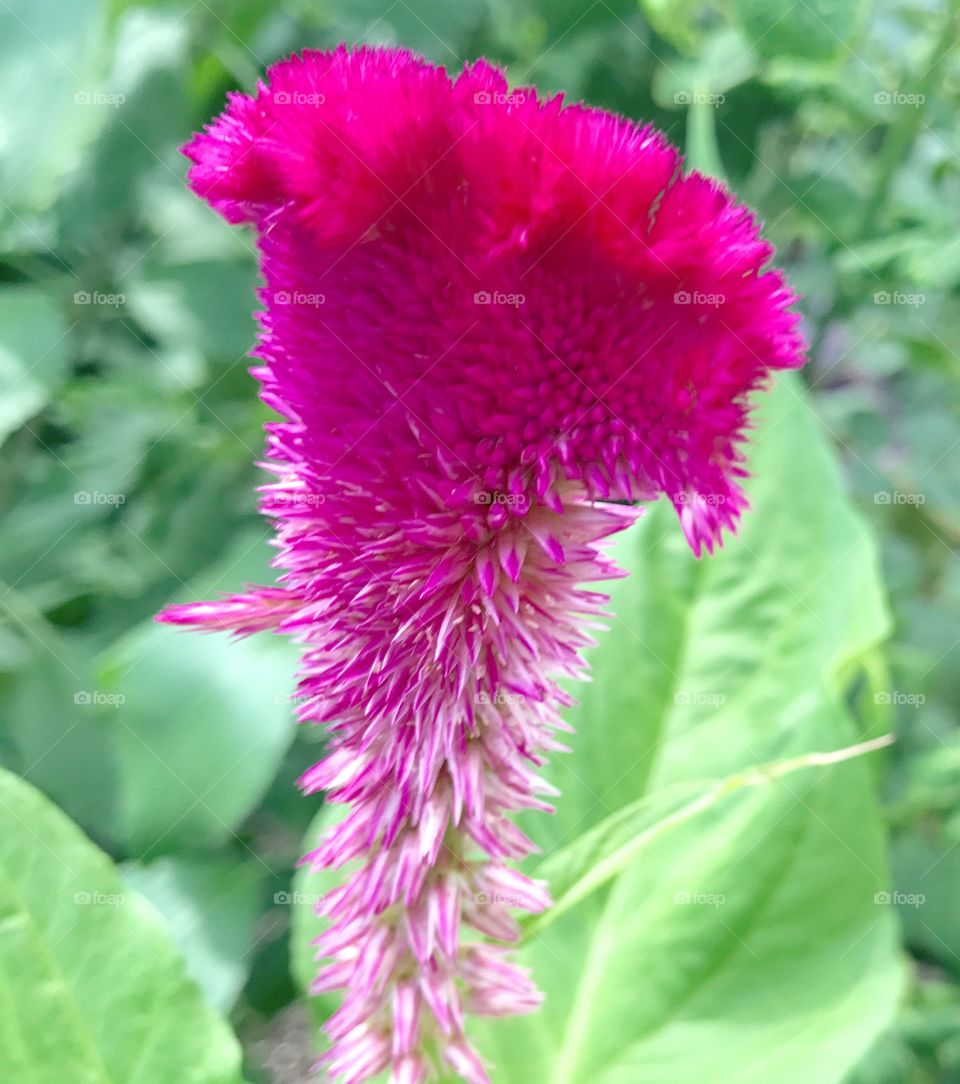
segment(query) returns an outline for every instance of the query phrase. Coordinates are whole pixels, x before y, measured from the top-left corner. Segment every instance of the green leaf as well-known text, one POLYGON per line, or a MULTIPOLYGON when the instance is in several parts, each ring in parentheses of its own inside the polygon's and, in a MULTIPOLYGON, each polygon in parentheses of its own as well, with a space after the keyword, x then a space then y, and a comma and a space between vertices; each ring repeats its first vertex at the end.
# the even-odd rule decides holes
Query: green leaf
POLYGON ((4 31, 0 39, 0 92, 5 100, 17 106, 6 111, 0 133, 0 185, 5 193, 0 218, 5 218, 8 208, 39 209, 51 202, 62 177, 79 159, 83 147, 118 103, 106 97, 99 74, 105 6, 100 0, 81 0, 65 5, 54 0, 11 0, 5 7, 4 31))
POLYGON ((723 104, 725 93, 753 77, 757 71, 757 58, 750 44, 737 28, 727 28, 709 39, 696 57, 662 63, 655 72, 651 87, 655 102, 668 110, 685 107, 700 101, 713 107, 723 104))
POLYGON ((40 619, 25 621, 30 616, 13 608, 20 599, 16 592, 6 591, 0 611, 10 608, 16 624, 27 631, 32 658, 16 675, 7 694, 0 696, 0 707, 7 716, 6 727, 17 756, 10 766, 61 806, 89 835, 104 847, 114 844, 114 801, 116 774, 108 718, 116 709, 95 685, 89 651, 82 642, 60 634, 40 619))
POLYGON ((128 227, 133 216, 151 213, 143 191, 144 179, 155 174, 182 190, 182 161, 175 148, 192 125, 186 90, 187 76, 183 58, 189 49, 186 22, 182 15, 139 7, 119 14, 115 26, 115 39, 107 85, 117 106, 101 109, 103 119, 97 138, 84 157, 81 167, 71 176, 69 189, 58 208, 63 241, 85 254, 86 260, 79 268, 88 272, 115 260, 120 267, 140 267, 144 256, 156 256, 153 243, 140 253, 110 252, 112 238, 128 227))
POLYGON ((696 17, 700 5, 699 0, 639 0, 641 10, 646 18, 659 35, 679 49, 684 50, 694 48, 700 39, 701 34, 697 26, 696 17))
POLYGON ((3 329, 3 342, 0 346, 0 443, 47 404, 51 394, 65 378, 65 363, 67 351, 66 324, 60 311, 51 298, 39 290, 29 287, 17 287, 0 295, 0 325, 3 329))
POLYGON ((156 270, 146 267, 142 276, 132 279, 127 287, 129 294, 129 308, 140 324, 168 349, 195 350, 213 360, 235 364, 244 358, 255 342, 255 329, 250 310, 250 300, 256 281, 252 262, 222 261, 217 263, 199 262, 156 270))
MULTIPOLYGON (((521 950, 547 994, 542 1012, 526 1018, 479 1024, 475 1031, 499 1084, 537 1079, 548 1084, 652 1084, 712 1081, 746 1084, 774 1078, 785 1084, 839 1081, 890 1019, 901 983, 894 922, 882 896, 887 880, 883 834, 867 765, 850 761, 820 773, 780 779, 775 786, 742 787, 701 817, 686 819, 650 842, 610 881, 585 897, 521 950)), ((557 759, 550 772, 563 791, 555 818, 527 817, 525 825, 548 855, 648 795, 655 802, 699 780, 737 774, 751 765, 844 746, 857 739, 844 697, 858 659, 886 634, 887 622, 872 543, 846 501, 835 463, 794 383, 783 380, 766 399, 752 459, 751 503, 740 534, 712 558, 697 562, 689 555, 671 509, 660 505, 621 541, 618 557, 632 575, 612 585, 614 626, 593 653, 594 677, 572 717, 578 728, 573 755, 557 759)))
POLYGON ((373 34, 376 40, 400 43, 444 64, 459 64, 471 31, 484 18, 486 5, 479 0, 467 0, 454 4, 439 0, 420 0, 414 5, 400 4, 385 8, 379 0, 356 0, 348 5, 335 5, 337 28, 344 39, 353 40, 373 34))
POLYGON ((861 29, 869 7, 869 0, 751 0, 736 0, 735 9, 738 17, 757 51, 766 57, 788 56, 817 59, 838 54, 849 55, 848 47, 861 29))
POLYGON ((210 1004, 222 1011, 228 1011, 235 1002, 246 979, 252 960, 255 922, 258 916, 263 876, 267 871, 255 863, 238 861, 237 854, 207 855, 198 857, 180 856, 161 858, 149 864, 128 863, 119 870, 124 882, 143 895, 155 906, 168 925, 171 934, 186 963, 188 972, 210 1004))
POLYGON ((960 976, 960 914, 956 905, 956 887, 960 881, 960 850, 955 841, 944 841, 931 832, 908 831, 896 836, 892 849, 895 888, 890 899, 899 912, 907 944, 919 954, 937 961, 949 972, 960 976))
POLYGON ((829 753, 813 753, 783 761, 753 767, 708 786, 685 784, 667 787, 626 806, 561 850, 546 857, 538 869, 538 874, 549 882, 554 899, 553 907, 526 924, 526 935, 539 934, 569 909, 623 871, 639 853, 667 832, 703 814, 716 803, 747 787, 766 786, 786 775, 809 768, 828 766, 881 748, 892 743, 892 735, 829 753))
MULTIPOLYGON (((317 914, 315 904, 324 895, 343 881, 346 871, 327 869, 314 870, 308 867, 302 867, 297 870, 292 883, 292 906, 290 943, 291 971, 299 988, 307 993, 319 967, 316 951, 312 943, 328 926, 328 920, 317 914)), ((304 854, 319 846, 322 836, 349 812, 349 806, 329 804, 320 808, 308 831, 303 846, 304 854)), ((318 996, 309 996, 308 1003, 312 1022, 317 1030, 342 1000, 337 994, 325 994, 318 996)))
POLYGON ((0 1079, 35 1084, 128 1084, 235 1084, 240 1081, 240 1048, 226 1024, 205 1002, 189 978, 159 916, 137 895, 125 889, 108 858, 88 841, 73 823, 31 786, 9 773, 0 773, 0 1010, 0 1079))
POLYGON ((205 636, 150 624, 136 630, 107 653, 100 668, 99 685, 107 695, 123 698, 114 714, 119 784, 118 833, 132 852, 148 858, 169 851, 213 846, 229 838, 264 794, 293 736, 292 700, 296 653, 290 644, 267 637, 235 641, 222 636, 205 636))

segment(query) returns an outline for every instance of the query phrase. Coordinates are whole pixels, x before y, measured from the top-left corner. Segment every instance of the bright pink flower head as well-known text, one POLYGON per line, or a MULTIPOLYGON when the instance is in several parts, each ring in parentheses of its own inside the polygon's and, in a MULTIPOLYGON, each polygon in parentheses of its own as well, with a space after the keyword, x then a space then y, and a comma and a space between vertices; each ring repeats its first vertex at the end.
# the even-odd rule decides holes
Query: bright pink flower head
POLYGON ((500 1014, 533 1010, 540 995, 503 946, 519 933, 512 911, 547 907, 546 888, 511 868, 533 846, 507 815, 521 808, 544 808, 549 787, 535 773, 563 725, 557 709, 569 701, 554 679, 582 672, 583 626, 601 612, 606 598, 578 585, 616 574, 599 543, 637 517, 632 504, 667 494, 696 553, 734 526, 745 503, 739 485, 748 394, 776 370, 803 364, 792 299, 750 214, 707 177, 681 174, 680 158, 658 133, 607 113, 509 88, 501 72, 480 61, 454 79, 405 50, 343 49, 294 57, 273 67, 253 98, 233 94, 227 111, 188 145, 191 186, 229 220, 256 227, 264 279, 258 376, 263 398, 284 420, 268 427, 268 466, 278 480, 263 489, 262 510, 277 522, 281 586, 166 611, 169 622, 247 633, 273 627, 303 643, 301 718, 329 724, 330 751, 300 782, 351 809, 308 861, 322 867, 361 863, 320 906, 332 922, 320 941, 317 990, 348 989, 342 1009, 329 1021, 328 1073, 345 1084, 359 1084, 390 1066, 395 1083, 425 1080, 434 1056, 471 1083, 487 1080, 483 1064, 464 1038, 463 1012, 500 1014), (463 923, 489 939, 460 944, 463 923))

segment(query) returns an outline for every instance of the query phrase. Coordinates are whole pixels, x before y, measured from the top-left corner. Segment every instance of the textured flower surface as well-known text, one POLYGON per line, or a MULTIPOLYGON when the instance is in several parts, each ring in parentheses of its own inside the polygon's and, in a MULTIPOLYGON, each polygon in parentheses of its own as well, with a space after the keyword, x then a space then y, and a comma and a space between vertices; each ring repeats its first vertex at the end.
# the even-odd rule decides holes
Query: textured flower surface
POLYGON ((301 778, 302 787, 348 808, 305 863, 345 868, 342 884, 319 903, 330 924, 318 941, 316 991, 348 991, 326 1028, 331 1043, 322 1060, 330 1079, 358 1084, 389 1068, 394 1084, 413 1084, 450 1071, 471 1082, 487 1081, 487 1070, 465 1037, 464 1016, 534 1011, 541 995, 508 950, 519 934, 516 913, 547 908, 547 887, 513 868, 535 847, 510 818, 517 810, 550 808, 541 768, 565 727, 558 712, 569 701, 556 680, 583 675, 582 655, 607 599, 588 585, 618 574, 602 551, 603 540, 634 521, 644 501, 667 495, 696 553, 734 526, 745 503, 739 487, 749 394, 774 371, 803 363, 792 299, 750 214, 709 178, 682 174, 679 155, 654 131, 606 113, 509 88, 501 72, 479 61, 456 78, 403 50, 343 49, 294 57, 273 67, 253 97, 233 95, 225 112, 187 146, 191 187, 229 220, 255 226, 264 281, 257 369, 263 398, 283 419, 269 426, 261 510, 276 522, 278 585, 164 611, 166 622, 244 634, 271 628, 302 644, 299 716, 329 729, 327 756, 301 778))

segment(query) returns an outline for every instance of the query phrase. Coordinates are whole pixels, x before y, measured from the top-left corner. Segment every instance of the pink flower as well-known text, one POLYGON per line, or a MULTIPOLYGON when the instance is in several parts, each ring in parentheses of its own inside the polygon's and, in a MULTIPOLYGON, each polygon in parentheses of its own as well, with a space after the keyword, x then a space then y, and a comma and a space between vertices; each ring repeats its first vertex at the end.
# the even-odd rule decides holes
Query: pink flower
POLYGON ((357 1084, 390 1067, 394 1084, 423 1082, 436 1058, 469 1082, 487 1081, 486 1069, 464 1036, 464 1011, 497 1015, 533 1011, 541 995, 506 947, 519 936, 515 913, 549 907, 547 888, 512 867, 535 848, 509 817, 519 809, 548 809, 553 790, 538 774, 565 727, 557 709, 571 702, 555 680, 578 676, 607 597, 582 586, 618 574, 601 549, 605 539, 637 519, 637 504, 667 494, 696 553, 734 526, 745 503, 739 484, 748 395, 774 370, 803 364, 792 299, 750 214, 707 177, 681 174, 679 157, 657 132, 606 113, 509 88, 501 72, 479 61, 455 79, 404 50, 342 48, 280 62, 252 98, 232 94, 227 110, 188 146, 191 186, 229 220, 255 226, 264 280, 256 376, 281 421, 268 426, 267 466, 277 480, 263 487, 262 511, 276 522, 280 586, 166 610, 161 621, 243 633, 274 628, 302 644, 299 716, 329 730, 328 755, 299 781, 349 809, 305 863, 351 869, 319 906, 331 923, 319 940, 316 991, 348 991, 326 1028, 332 1044, 323 1059, 331 1079, 357 1084), (464 925, 490 940, 461 939, 464 925))

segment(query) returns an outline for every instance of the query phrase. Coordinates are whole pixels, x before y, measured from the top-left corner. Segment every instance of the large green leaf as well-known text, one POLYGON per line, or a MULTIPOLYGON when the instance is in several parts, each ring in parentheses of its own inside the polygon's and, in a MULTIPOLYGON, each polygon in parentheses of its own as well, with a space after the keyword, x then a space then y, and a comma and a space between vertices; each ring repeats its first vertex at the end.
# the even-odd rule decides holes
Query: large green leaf
POLYGON ((109 652, 101 667, 100 687, 121 702, 112 715, 116 736, 119 785, 118 834, 132 851, 149 858, 172 851, 214 845, 230 837, 265 792, 293 736, 292 698, 296 654, 290 644, 267 637, 233 642, 226 637, 201 636, 151 624, 134 632, 109 652))
POLYGON ((625 806, 557 852, 548 854, 537 872, 550 883, 554 904, 544 913, 530 917, 526 923, 527 937, 533 932, 538 934, 565 912, 628 868, 634 858, 666 833, 705 813, 714 806, 746 787, 766 786, 788 775, 811 768, 829 766, 874 751, 892 743, 892 735, 829 752, 811 753, 770 764, 758 765, 707 786, 688 783, 662 788, 625 806))
MULTIPOLYGON (((23 227, 12 210, 38 209, 50 202, 63 175, 78 162, 83 145, 121 103, 101 87, 105 5, 98 0, 80 0, 66 5, 54 0, 12 0, 4 5, 4 28, 0 40, 0 88, 6 101, 17 105, 6 110, 0 132, 0 184, 6 198, 0 208, 0 222, 23 227)), ((23 234, 35 243, 36 235, 26 228, 23 234)))
POLYGON ((236 854, 205 854, 201 856, 165 856, 149 864, 129 863, 120 869, 123 880, 153 903, 167 923, 174 940, 185 959, 188 971, 212 1005, 225 1012, 232 1007, 249 972, 254 946, 254 926, 259 914, 265 869, 254 862, 239 862, 236 854))
POLYGON ((960 883, 960 849, 955 838, 938 836, 931 825, 926 833, 915 829, 898 834, 893 840, 892 853, 895 891, 890 896, 899 911, 906 943, 919 955, 938 962, 947 973, 960 974, 960 911, 957 906, 957 887, 960 883))
MULTIPOLYGON (((14 611, 14 621, 29 631, 28 645, 33 654, 28 663, 17 673, 6 695, 0 694, 0 709, 6 717, 3 725, 17 754, 8 765, 45 793, 103 847, 115 843, 114 828, 115 761, 108 720, 117 708, 95 688, 88 645, 65 636, 38 620, 32 625, 24 623, 22 615, 14 611)), ((18 595, 8 591, 0 605, 0 612, 8 608, 18 595)))
POLYGON ((555 817, 534 820, 539 840, 567 839, 650 790, 672 783, 728 775, 753 764, 847 743, 853 732, 848 721, 817 724, 819 703, 829 701, 838 709, 851 663, 887 633, 888 619, 880 587, 873 544, 845 496, 839 474, 818 425, 792 383, 780 382, 764 401, 750 463, 754 477, 747 483, 752 506, 745 514, 740 532, 712 557, 692 558, 670 507, 659 503, 620 542, 616 557, 631 575, 610 585, 614 617, 592 657, 593 681, 574 690, 582 703, 567 717, 579 730, 574 755, 556 759, 551 779, 565 790, 555 817))
POLYGON ((0 772, 0 1080, 38 1084, 235 1084, 241 1080, 239 1046, 226 1024, 202 999, 171 942, 160 917, 139 897, 124 887, 111 863, 62 813, 30 785, 10 773, 0 772))
MULTIPOLYGON (((616 877, 535 937, 522 953, 546 991, 545 1007, 533 1017, 485 1024, 475 1030, 499 1084, 537 1079, 548 1084, 680 1084, 704 1080, 742 1084, 774 1078, 788 1084, 839 1081, 890 1018, 901 980, 892 917, 882 901, 887 875, 883 839, 868 766, 855 761, 741 790, 655 839, 616 877)), ((594 676, 573 716, 579 730, 572 755, 557 760, 550 773, 564 790, 556 817, 528 819, 528 828, 550 853, 639 799, 703 779, 719 779, 755 764, 843 746, 857 738, 842 695, 858 657, 886 633, 887 622, 870 541, 848 506, 832 456, 794 384, 784 382, 767 398, 752 460, 751 503, 741 534, 714 557, 697 562, 689 555, 670 508, 657 507, 621 543, 618 557, 633 575, 612 587, 615 622, 593 654, 594 676)))

